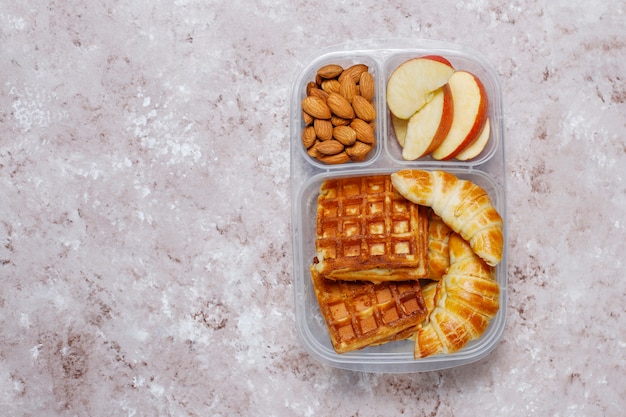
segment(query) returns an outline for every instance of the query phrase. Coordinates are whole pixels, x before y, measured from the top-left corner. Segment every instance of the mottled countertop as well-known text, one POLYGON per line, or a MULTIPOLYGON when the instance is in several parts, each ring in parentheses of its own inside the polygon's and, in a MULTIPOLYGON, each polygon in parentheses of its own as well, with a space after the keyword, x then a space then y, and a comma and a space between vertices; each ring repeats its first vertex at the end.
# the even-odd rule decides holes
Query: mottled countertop
POLYGON ((0 403, 3 416, 385 416, 619 416, 626 404, 626 261, 626 19, 624 2, 550 1, 353 1, 349 2, 181 1, 3 2, 0 8, 0 403), (295 72, 318 50, 350 40, 396 38, 435 39, 469 46, 482 52, 500 76, 505 110, 508 235, 508 303, 505 333, 493 353, 479 362, 450 370, 407 374, 360 373, 323 366, 305 351, 295 329, 292 267, 289 126, 290 91, 295 72))

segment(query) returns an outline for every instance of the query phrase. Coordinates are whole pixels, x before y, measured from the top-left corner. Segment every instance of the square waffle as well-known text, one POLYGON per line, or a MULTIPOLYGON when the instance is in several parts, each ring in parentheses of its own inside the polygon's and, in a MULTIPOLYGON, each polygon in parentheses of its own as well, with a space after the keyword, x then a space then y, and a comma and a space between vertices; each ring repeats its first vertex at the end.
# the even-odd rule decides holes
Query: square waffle
POLYGON ((428 247, 428 209, 411 203, 394 190, 389 175, 367 176, 326 180, 321 186, 317 207, 315 269, 326 278, 342 280, 365 280, 374 282, 412 280, 426 277, 428 273, 427 263, 428 247))
POLYGON ((365 281, 340 281, 327 279, 320 275, 315 268, 311 266, 312 279, 319 306, 328 328, 332 345, 337 353, 343 353, 396 340, 406 339, 414 334, 418 326, 428 316, 419 281, 383 282, 376 284, 365 281))

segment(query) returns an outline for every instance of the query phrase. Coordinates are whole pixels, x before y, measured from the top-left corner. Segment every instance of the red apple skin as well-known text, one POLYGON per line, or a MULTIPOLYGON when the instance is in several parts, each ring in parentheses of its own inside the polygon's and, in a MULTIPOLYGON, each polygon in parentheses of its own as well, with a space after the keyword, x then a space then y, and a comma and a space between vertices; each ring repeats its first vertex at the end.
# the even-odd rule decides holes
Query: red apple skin
POLYGON ((482 98, 475 122, 472 128, 468 134, 465 140, 453 153, 448 156, 445 160, 449 160, 454 158, 459 153, 468 146, 475 142, 482 132, 488 115, 488 100, 486 91, 481 81, 475 76, 474 76, 481 92, 481 96, 482 98))
POLYGON ((427 56, 423 56, 420 58, 427 59, 428 59, 440 62, 447 65, 452 68, 453 68, 452 64, 444 57, 439 55, 425 55, 427 56))
POLYGON ((454 106, 450 85, 446 84, 443 86, 444 98, 442 116, 440 123, 431 143, 422 156, 422 157, 431 153, 439 147, 448 134, 454 118, 454 106))
POLYGON ((475 80, 480 91, 481 99, 477 112, 475 120, 473 125, 461 143, 450 153, 438 159, 441 160, 449 160, 453 158, 464 149, 476 140, 481 133, 488 115, 488 97, 484 86, 480 79, 473 74, 471 74, 474 79, 475 80))
POLYGON ((491 130, 490 120, 488 116, 487 118, 485 124, 481 133, 473 143, 467 146, 460 152, 454 157, 461 161, 467 161, 476 158, 483 150, 486 146, 488 142, 491 130))

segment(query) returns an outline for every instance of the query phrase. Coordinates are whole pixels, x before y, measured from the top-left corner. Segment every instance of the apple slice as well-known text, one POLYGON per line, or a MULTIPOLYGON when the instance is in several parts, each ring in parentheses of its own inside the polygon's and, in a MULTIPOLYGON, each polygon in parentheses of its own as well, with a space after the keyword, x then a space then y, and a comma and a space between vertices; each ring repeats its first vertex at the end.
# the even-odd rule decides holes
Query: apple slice
POLYGON ((446 84, 434 92, 432 100, 410 118, 408 123, 402 156, 404 160, 414 160, 424 156, 430 153, 439 147, 448 134, 453 121, 454 115, 453 99, 449 85, 446 84))
POLYGON ((453 158, 467 146, 475 141, 482 130, 487 119, 488 101, 485 89, 481 81, 471 73, 459 70, 454 72, 448 81, 452 93, 454 112, 454 118, 448 134, 442 143, 432 153, 432 157, 437 160, 445 160, 453 158))
POLYGON ((392 114, 390 114, 392 126, 396 139, 402 148, 405 146, 405 140, 407 131, 408 121, 407 119, 401 119, 397 117, 392 114))
POLYGON ((408 60, 396 68, 391 75, 387 84, 387 102, 390 112, 397 117, 403 119, 408 119, 432 99, 433 92, 446 84, 454 72, 454 70, 451 66, 432 57, 422 57, 408 60))
POLYGON ((482 152, 486 145, 489 139, 490 135, 490 120, 488 117, 482 131, 479 136, 475 141, 460 152, 455 156, 456 159, 462 161, 466 161, 474 158, 482 152))

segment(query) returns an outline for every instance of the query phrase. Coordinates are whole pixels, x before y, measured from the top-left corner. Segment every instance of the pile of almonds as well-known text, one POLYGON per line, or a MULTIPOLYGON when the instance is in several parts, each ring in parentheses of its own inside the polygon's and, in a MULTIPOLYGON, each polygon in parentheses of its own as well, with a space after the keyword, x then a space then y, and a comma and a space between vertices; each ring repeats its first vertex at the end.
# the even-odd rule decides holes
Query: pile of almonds
POLYGON ((318 69, 315 79, 306 85, 306 96, 302 102, 302 113, 305 126, 302 133, 302 142, 306 149, 308 155, 326 164, 339 164, 351 161, 357 162, 365 160, 375 143, 375 124, 376 112, 373 102, 375 82, 366 64, 355 64, 345 69, 341 65, 329 64, 318 69))

